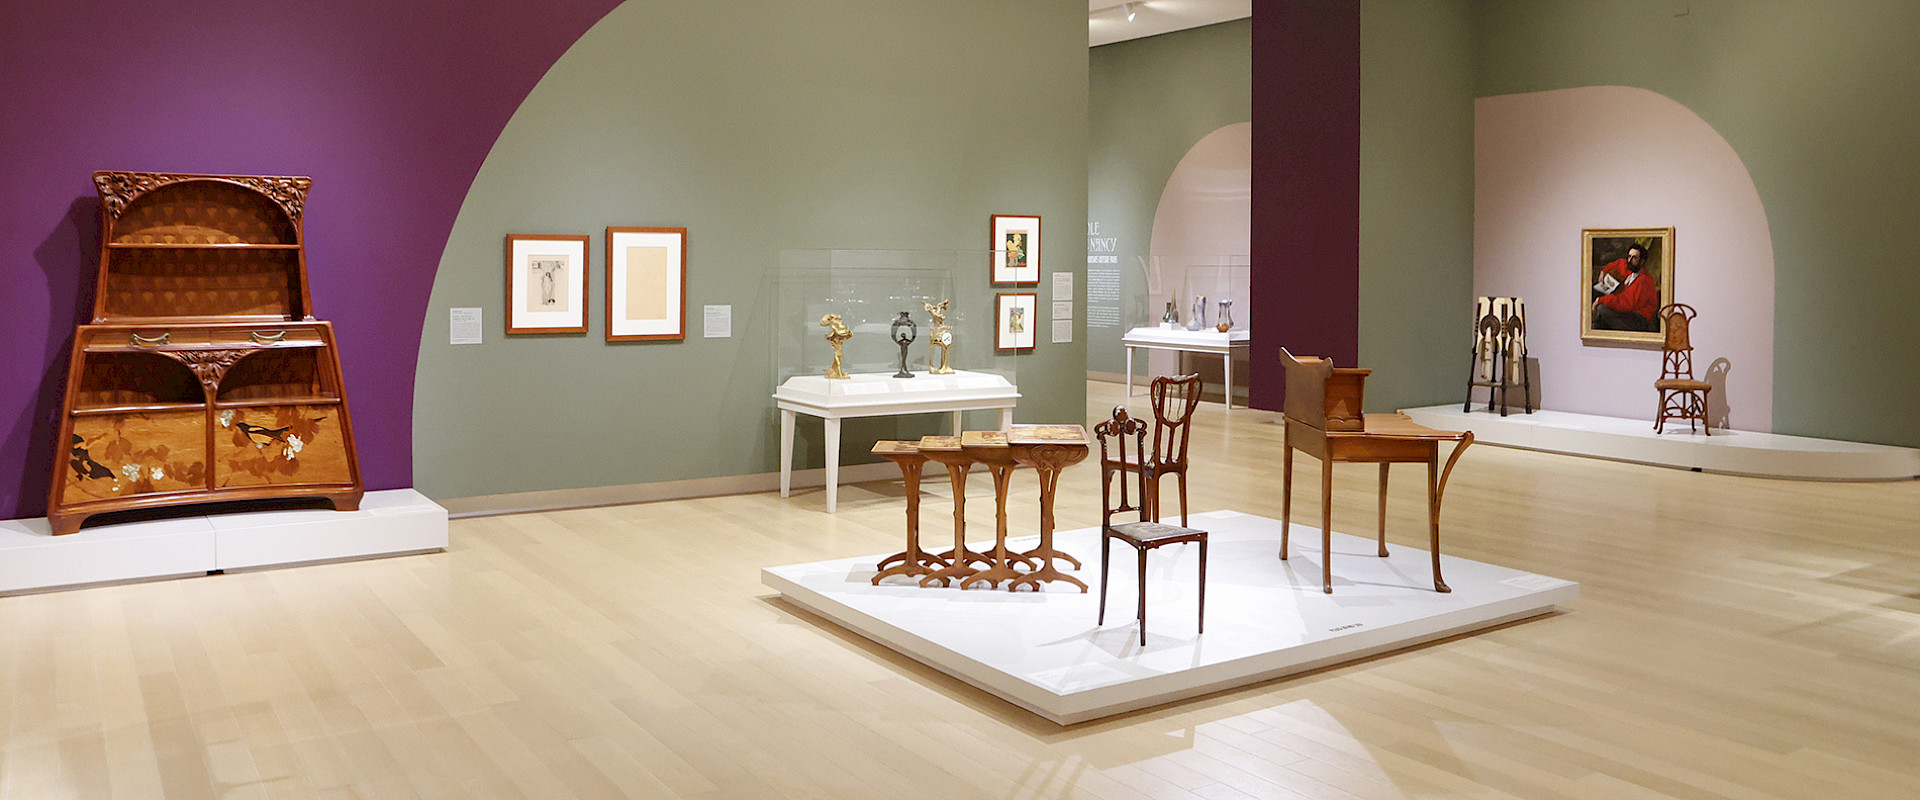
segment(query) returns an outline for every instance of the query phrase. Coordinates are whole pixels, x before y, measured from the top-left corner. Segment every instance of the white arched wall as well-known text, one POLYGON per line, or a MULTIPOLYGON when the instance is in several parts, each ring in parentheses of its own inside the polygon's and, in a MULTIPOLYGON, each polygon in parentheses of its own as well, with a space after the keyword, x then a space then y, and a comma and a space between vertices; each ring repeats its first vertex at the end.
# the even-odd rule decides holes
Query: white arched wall
POLYGON ((1587 228, 1674 227, 1674 299, 1699 310, 1693 330, 1696 376, 1716 383, 1710 412, 1715 424, 1764 433, 1772 428, 1774 324, 1774 259, 1767 218, 1748 172, 1729 144, 1700 117, 1665 95, 1632 87, 1598 86, 1482 98, 1475 100, 1475 195, 1474 286, 1476 295, 1519 295, 1527 301, 1529 355, 1539 363, 1535 390, 1541 409, 1653 420, 1661 352, 1641 347, 1583 345, 1579 333, 1583 301, 1581 230, 1587 228))
MULTIPOLYGON (((1162 191, 1152 224, 1149 252, 1160 272, 1150 280, 1147 306, 1156 322, 1170 294, 1178 294, 1180 320, 1189 321, 1192 298, 1184 285, 1185 273, 1194 264, 1247 263, 1250 241, 1252 122, 1240 122, 1218 128, 1191 147, 1174 169, 1162 191)), ((1209 290, 1207 320, 1213 323, 1220 299, 1234 300, 1232 312, 1237 326, 1251 326, 1247 279, 1243 270, 1225 298, 1209 290)), ((1177 374, 1177 353, 1149 350, 1151 375, 1177 374)), ((1218 358, 1209 356, 1201 367, 1210 378, 1220 370, 1218 358)), ((1245 371, 1235 382, 1245 392, 1245 371)))

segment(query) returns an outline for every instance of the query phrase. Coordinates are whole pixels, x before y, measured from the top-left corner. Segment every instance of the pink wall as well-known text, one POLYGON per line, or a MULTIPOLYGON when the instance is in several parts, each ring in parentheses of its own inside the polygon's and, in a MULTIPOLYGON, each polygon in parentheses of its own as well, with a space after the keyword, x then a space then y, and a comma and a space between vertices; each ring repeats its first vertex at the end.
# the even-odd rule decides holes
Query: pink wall
MULTIPOLYGON (((1201 270, 1194 278, 1207 283, 1222 275, 1230 275, 1231 288, 1223 294, 1217 286, 1198 290, 1207 297, 1207 323, 1217 322, 1218 300, 1232 299, 1235 324, 1248 328, 1252 316, 1248 301, 1249 286, 1245 269, 1226 269, 1227 265, 1246 265, 1250 244, 1252 136, 1251 122, 1226 125, 1201 138, 1183 157, 1170 176, 1160 196, 1153 221, 1149 251, 1158 273, 1149 283, 1148 302, 1149 324, 1158 320, 1170 295, 1177 295, 1181 322, 1189 322, 1195 282, 1185 279, 1189 270, 1201 270)), ((1149 351, 1152 375, 1171 375, 1182 371, 1175 361, 1179 354, 1168 351, 1149 351)), ((1217 357, 1207 359, 1218 371, 1217 357)))
POLYGON ((1475 232, 1474 283, 1476 295, 1519 295, 1527 301, 1529 353, 1540 364, 1535 390, 1542 409, 1653 420, 1657 398, 1651 384, 1661 370, 1659 349, 1583 344, 1579 336, 1583 299, 1581 229, 1674 226, 1674 298, 1699 310, 1693 330, 1696 376, 1716 383, 1710 411, 1716 426, 1763 432, 1772 430, 1774 323, 1774 259, 1767 218, 1749 174, 1729 144, 1694 112, 1658 93, 1630 87, 1600 86, 1480 98, 1475 105, 1475 232), (1723 358, 1724 375, 1705 372, 1723 358))

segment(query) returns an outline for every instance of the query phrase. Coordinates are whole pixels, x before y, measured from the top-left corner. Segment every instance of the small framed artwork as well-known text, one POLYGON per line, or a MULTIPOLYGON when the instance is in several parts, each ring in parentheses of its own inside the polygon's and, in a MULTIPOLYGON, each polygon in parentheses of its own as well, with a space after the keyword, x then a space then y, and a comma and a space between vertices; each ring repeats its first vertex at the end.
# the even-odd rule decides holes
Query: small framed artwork
POLYGON ((1037 293, 998 293, 996 297, 995 349, 1012 350, 1031 349, 1035 347, 1037 319, 1035 315, 1037 307, 1037 293))
POLYGON ((1583 304, 1579 314, 1582 342, 1615 342, 1660 345, 1665 334, 1656 310, 1673 301, 1674 247, 1674 227, 1630 229, 1583 229, 1581 281, 1583 304))
POLYGON ((590 237, 586 235, 535 235, 509 234, 506 238, 506 334, 583 333, 587 331, 586 308, 589 264, 588 255, 590 237))
POLYGON ((685 310, 687 229, 655 227, 608 227, 606 233, 608 267, 607 274, 607 341, 684 340, 686 336, 685 310))
POLYGON ((1041 274, 1041 245, 1040 216, 991 215, 992 257, 991 284, 1038 285, 1041 274))

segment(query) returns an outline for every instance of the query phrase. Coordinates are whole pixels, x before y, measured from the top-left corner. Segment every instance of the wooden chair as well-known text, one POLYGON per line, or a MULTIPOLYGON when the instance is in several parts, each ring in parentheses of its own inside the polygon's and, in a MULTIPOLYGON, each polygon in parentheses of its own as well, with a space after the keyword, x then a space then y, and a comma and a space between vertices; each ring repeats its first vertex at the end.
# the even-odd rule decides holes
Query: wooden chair
POLYGON ((1509 389, 1518 384, 1523 390, 1525 413, 1532 414, 1530 378, 1526 365, 1526 350, 1524 301, 1518 297, 1478 297, 1476 305, 1468 396, 1462 411, 1472 411, 1472 389, 1486 386, 1489 390, 1487 411, 1492 412, 1497 402, 1501 416, 1507 416, 1509 389))
MULTIPOLYGON (((1145 488, 1142 500, 1147 520, 1160 521, 1160 478, 1169 475, 1178 477, 1181 526, 1188 523, 1187 490, 1188 449, 1192 417, 1199 403, 1203 387, 1202 379, 1197 373, 1172 377, 1156 377, 1150 385, 1150 401, 1155 420, 1152 429, 1153 443, 1147 459, 1143 461, 1124 454, 1116 457, 1118 468, 1141 473, 1145 488)), ((1124 482, 1120 510, 1133 510, 1127 503, 1124 482)))
POLYGON ((1385 536, 1388 466, 1394 462, 1426 463, 1430 542, 1435 591, 1450 592, 1442 577, 1439 548, 1439 514, 1445 486, 1455 464, 1474 438, 1472 433, 1435 430, 1418 424, 1403 414, 1362 414, 1364 380, 1371 370, 1334 367, 1328 358, 1296 358, 1282 347, 1286 384, 1284 404, 1283 529, 1280 558, 1288 559, 1293 452, 1296 448, 1321 459, 1323 582, 1324 592, 1332 593, 1330 554, 1332 465, 1338 462, 1379 463, 1379 515, 1378 556, 1388 557, 1385 536), (1439 468, 1438 442, 1458 441, 1443 470, 1439 468))
POLYGON ((1100 441, 1103 507, 1100 610, 1097 624, 1103 626, 1109 578, 1110 546, 1115 539, 1136 549, 1138 569, 1138 593, 1137 616, 1142 647, 1146 644, 1145 628, 1148 551, 1167 545, 1194 542, 1199 543, 1199 616, 1197 632, 1204 631, 1204 607, 1208 533, 1204 531, 1164 524, 1149 519, 1146 471, 1128 468, 1127 463, 1144 464, 1146 423, 1129 417, 1124 407, 1116 407, 1111 418, 1095 426, 1095 435, 1100 441), (1128 505, 1124 497, 1124 488, 1129 480, 1138 481, 1142 502, 1138 507, 1128 505), (1114 524, 1113 515, 1120 511, 1139 511, 1139 521, 1114 524), (1121 476, 1122 498, 1118 505, 1113 502, 1113 485, 1116 474, 1121 476), (1131 458, 1125 455, 1130 446, 1132 450, 1131 458))
POLYGON ((1707 414, 1707 397, 1712 388, 1710 383, 1694 379, 1689 329, 1696 312, 1691 306, 1684 304, 1668 304, 1659 310, 1665 331, 1661 377, 1653 383, 1660 397, 1658 416, 1656 420, 1656 434, 1663 433, 1664 422, 1669 419, 1686 419, 1689 423, 1690 431, 1695 430, 1695 421, 1711 436, 1711 427, 1707 414))

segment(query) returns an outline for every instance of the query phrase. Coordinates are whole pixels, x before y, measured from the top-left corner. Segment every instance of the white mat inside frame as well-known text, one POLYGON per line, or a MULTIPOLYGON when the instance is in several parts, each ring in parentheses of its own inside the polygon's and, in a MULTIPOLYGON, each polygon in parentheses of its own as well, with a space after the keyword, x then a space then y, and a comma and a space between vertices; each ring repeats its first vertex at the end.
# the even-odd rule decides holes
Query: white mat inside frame
MULTIPOLYGON (((1078 723, 1353 660, 1548 612, 1578 596, 1574 582, 1443 555, 1444 576, 1454 592, 1433 592, 1428 551, 1393 545, 1391 558, 1376 557, 1373 539, 1334 534, 1334 594, 1322 593, 1318 530, 1295 523, 1292 557, 1278 560, 1279 521, 1225 510, 1193 515, 1193 526, 1210 531, 1207 631, 1196 635, 1196 546, 1172 546, 1149 554, 1147 645, 1141 648, 1133 619, 1136 607, 1134 550, 1115 545, 1105 627, 1098 627, 1098 528, 1058 532, 1057 545, 1087 565, 1075 575, 1091 585, 1086 595, 1065 583, 1052 584, 1045 593, 919 588, 897 577, 878 587, 868 584, 881 555, 763 568, 761 581, 794 603, 859 634, 1062 725, 1078 723)), ((922 531, 929 546, 939 534, 922 531)))

